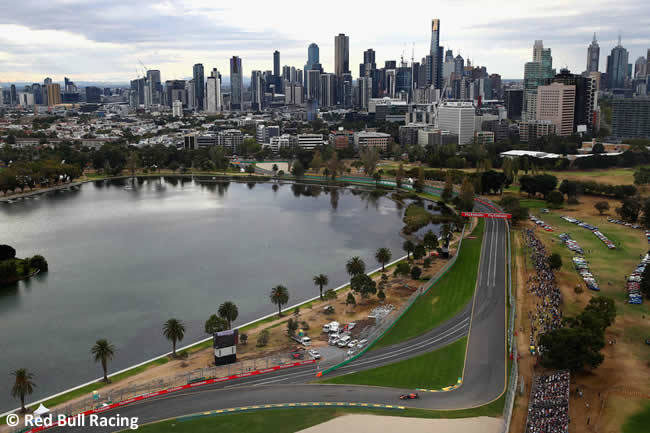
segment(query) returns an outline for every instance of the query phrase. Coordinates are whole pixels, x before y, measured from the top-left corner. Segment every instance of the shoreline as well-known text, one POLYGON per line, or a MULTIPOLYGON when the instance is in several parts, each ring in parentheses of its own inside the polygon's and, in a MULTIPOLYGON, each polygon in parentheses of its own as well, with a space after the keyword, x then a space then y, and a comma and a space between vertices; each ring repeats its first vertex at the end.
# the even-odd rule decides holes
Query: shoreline
MULTIPOLYGON (((315 183, 344 188, 351 185, 370 186, 375 188, 374 180, 371 185, 363 182, 356 183, 352 180, 345 180, 332 182, 325 179, 301 179, 294 176, 270 179, 266 176, 251 176, 251 181, 266 182, 270 180, 285 180, 292 183, 301 182, 305 184, 315 183)), ((72 186, 79 186, 85 183, 104 180, 125 179, 133 176, 116 176, 97 179, 88 179, 29 192, 20 197, 38 195, 57 190, 66 189, 72 186)), ((27 404, 26 406, 31 407, 97 383, 103 379, 100 377, 27 404)), ((158 361, 171 355, 170 351, 112 373, 108 377, 114 377, 158 361)), ((133 177, 184 177, 193 178, 203 176, 217 177, 217 175, 177 174, 167 174, 154 173, 150 174, 138 175, 133 177)), ((274 312, 235 327, 234 329, 245 329, 264 321, 278 314, 274 312)), ((179 352, 193 349, 211 340, 211 336, 176 349, 179 352)), ((282 309, 282 312, 286 312, 314 301, 320 299, 320 296, 316 296, 282 309)), ((406 255, 384 265, 388 267, 406 259, 406 255)), ((349 286, 348 282, 333 289, 338 292, 349 286)), ((3 418, 19 409, 18 408, 0 414, 0 418, 3 418)), ((382 267, 378 268, 368 272, 367 275, 371 276, 381 271, 382 267)), ((8 201, 18 197, 14 195, 10 197, 0 201, 8 201)), ((219 175, 223 178, 233 178, 229 175, 219 175)), ((401 228, 399 233, 403 235, 401 228)))

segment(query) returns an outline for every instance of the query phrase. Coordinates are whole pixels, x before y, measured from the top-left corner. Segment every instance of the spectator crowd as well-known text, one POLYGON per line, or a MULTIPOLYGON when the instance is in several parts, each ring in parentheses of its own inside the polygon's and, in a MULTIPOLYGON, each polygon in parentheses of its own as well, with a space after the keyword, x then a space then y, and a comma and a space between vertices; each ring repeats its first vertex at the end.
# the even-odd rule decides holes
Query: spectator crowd
POLYGON ((532 385, 527 418, 526 433, 568 433, 568 428, 570 420, 569 413, 569 405, 570 375, 568 371, 559 371, 555 373, 547 376, 534 376, 532 385))

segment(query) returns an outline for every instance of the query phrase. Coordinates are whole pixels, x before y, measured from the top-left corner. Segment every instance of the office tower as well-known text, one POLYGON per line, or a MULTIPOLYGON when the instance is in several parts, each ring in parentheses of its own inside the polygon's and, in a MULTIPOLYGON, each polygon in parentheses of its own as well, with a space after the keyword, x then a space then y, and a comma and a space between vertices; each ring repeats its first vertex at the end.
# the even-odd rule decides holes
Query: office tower
POLYGON ((204 94, 205 88, 204 84, 205 80, 204 71, 204 67, 202 63, 198 63, 193 66, 193 74, 194 96, 195 101, 194 104, 194 108, 198 111, 205 110, 205 98, 204 94))
POLYGON ((349 37, 341 33, 335 37, 335 73, 337 76, 341 76, 345 73, 349 73, 349 37))
POLYGON ((489 77, 490 86, 492 91, 491 95, 487 95, 489 99, 502 99, 503 92, 502 91, 502 82, 501 75, 497 74, 490 74, 489 77))
POLYGON ((549 121, 555 125, 557 135, 562 136, 570 136, 574 130, 574 112, 576 92, 576 87, 573 85, 567 85, 555 82, 548 85, 542 85, 537 88, 538 93, 537 98, 536 120, 549 121))
POLYGON ((48 77, 44 79, 44 85, 48 85, 53 83, 52 79, 49 77, 48 77))
POLYGON ((230 60, 230 80, 231 92, 230 96, 231 100, 231 110, 243 110, 243 79, 242 60, 237 56, 233 56, 230 60))
POLYGON ((163 102, 163 91, 160 72, 159 70, 147 70, 146 76, 147 82, 150 86, 151 98, 151 104, 156 105, 161 105, 163 102))
POLYGON ((43 91, 41 85, 38 83, 33 83, 32 86, 32 92, 34 96, 34 104, 37 105, 42 105, 43 103, 43 91))
POLYGON ((333 107, 336 103, 336 78, 334 74, 328 74, 330 73, 320 75, 320 97, 319 101, 321 107, 333 107))
POLYGON ((353 88, 353 81, 352 74, 348 72, 349 73, 344 73, 342 77, 337 79, 341 80, 340 89, 340 95, 337 95, 340 104, 344 106, 344 108, 348 108, 352 107, 353 101, 352 102, 353 88))
POLYGON ((638 97, 636 98, 614 98, 612 102, 612 121, 613 135, 619 138, 650 138, 650 98, 646 97, 638 97))
POLYGON ((319 99, 320 87, 320 70, 307 70, 306 81, 306 93, 308 101, 317 100, 319 99))
POLYGON ((590 131, 593 126, 593 114, 596 98, 596 83, 594 79, 590 77, 585 77, 581 75, 571 74, 568 69, 561 69, 560 73, 554 76, 551 81, 554 83, 558 83, 575 86, 574 126, 574 131, 580 125, 585 125, 590 131))
POLYGON ((646 58, 642 56, 636 60, 634 67, 634 72, 633 77, 636 78, 647 75, 646 68, 646 63, 647 65, 646 58))
POLYGON ((360 64, 360 70, 359 75, 360 77, 365 76, 370 76, 372 71, 376 70, 375 56, 375 52, 372 48, 364 51, 363 55, 364 59, 362 64, 360 64))
POLYGON ((61 104, 61 91, 59 83, 46 84, 47 100, 47 105, 50 106, 54 105, 61 104))
POLYGON ((439 128, 450 132, 458 137, 457 145, 464 145, 469 144, 473 141, 475 129, 475 115, 476 109, 472 102, 446 102, 439 107, 438 114, 438 126, 439 128))
POLYGON ((507 89, 505 92, 505 103, 507 111, 508 119, 515 120, 520 120, 522 115, 523 95, 523 89, 507 89))
POLYGON ((542 73, 544 78, 549 78, 553 76, 552 63, 551 48, 544 49, 542 40, 536 40, 534 44, 533 51, 533 62, 536 62, 542 64, 542 73))
POLYGON ((16 86, 13 83, 10 87, 10 105, 17 105, 18 101, 16 86))
POLYGON ((254 70, 251 74, 251 95, 252 109, 260 111, 263 109, 264 95, 264 85, 263 81, 262 72, 258 70, 254 70))
POLYGON ((647 51, 646 60, 646 73, 649 77, 650 75, 650 47, 647 51))
POLYGON ((372 83, 370 77, 361 77, 358 79, 359 95, 359 105, 362 109, 367 111, 369 107, 369 101, 372 96, 372 83))
POLYGON ((311 43, 308 48, 308 59, 304 69, 306 71, 310 70, 316 65, 320 65, 319 54, 319 48, 317 44, 311 43))
POLYGON ((198 109, 195 104, 196 104, 196 88, 194 78, 185 83, 186 99, 186 108, 191 110, 198 109))
POLYGON ((182 105, 187 105, 187 99, 186 84, 185 80, 168 80, 165 82, 166 100, 166 105, 171 108, 174 101, 179 100, 184 104, 182 105))
POLYGON ((212 113, 220 112, 222 108, 221 95, 221 76, 215 67, 211 73, 211 75, 207 78, 206 83, 205 90, 206 88, 205 96, 205 100, 206 104, 205 111, 212 113))
MULTIPOLYGON (((89 103, 100 103, 101 101, 101 94, 102 92, 100 88, 92 86, 87 86, 85 89, 86 98, 86 102, 89 103)), ((36 102, 36 97, 37 93, 35 92, 34 91, 35 104, 36 102)), ((34 87, 31 88, 34 89, 34 87)))
POLYGON ((533 61, 525 63, 524 76, 524 96, 522 120, 535 120, 537 107, 537 87, 553 77, 551 49, 544 49, 542 40, 536 40, 533 49, 533 61))
POLYGON ((454 62, 454 74, 456 78, 461 78, 464 74, 465 64, 464 66, 464 61, 463 57, 459 54, 455 57, 454 62))
POLYGON ((587 68, 586 70, 587 74, 594 72, 598 72, 599 68, 599 63, 600 49, 598 43, 596 39, 596 33, 594 33, 592 41, 588 48, 587 63, 587 68))
MULTIPOLYGON (((292 67, 288 66, 283 66, 282 69, 282 73, 281 77, 283 81, 286 80, 290 82, 295 81, 295 79, 292 80, 292 67)), ((293 74, 295 78, 295 69, 293 70, 294 74, 293 74)))
POLYGON ((296 77, 294 81, 301 84, 302 87, 304 85, 303 70, 300 69, 296 69, 296 77))
POLYGON ((629 78, 628 61, 629 53, 621 44, 621 38, 619 35, 617 46, 612 49, 610 54, 607 58, 607 73, 608 87, 610 90, 615 89, 620 89, 624 88, 626 79, 629 78))
POLYGON ((430 82, 437 89, 441 88, 442 83, 443 57, 443 47, 440 46, 440 19, 432 19, 432 31, 430 53, 431 58, 430 75, 430 82))
POLYGON ((280 77, 280 52, 276 49, 273 53, 273 75, 276 77, 280 77))

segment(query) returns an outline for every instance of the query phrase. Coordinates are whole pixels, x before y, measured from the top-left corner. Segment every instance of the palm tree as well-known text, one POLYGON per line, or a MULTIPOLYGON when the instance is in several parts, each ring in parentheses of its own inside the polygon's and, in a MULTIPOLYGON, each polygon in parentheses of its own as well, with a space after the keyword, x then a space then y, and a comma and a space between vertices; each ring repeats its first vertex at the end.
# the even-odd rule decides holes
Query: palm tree
POLYGON ((346 264, 346 268, 347 272, 351 277, 357 275, 365 273, 365 263, 360 257, 356 256, 348 260, 346 264))
POLYGON ((176 319, 172 318, 164 323, 163 328, 163 333, 165 337, 172 342, 173 350, 172 356, 176 357, 176 343, 181 341, 184 337, 185 332, 185 328, 183 322, 176 319))
POLYGON ((391 252, 388 248, 382 247, 383 248, 379 248, 376 252, 375 257, 378 262, 382 264, 382 272, 384 272, 384 265, 390 261, 392 257, 392 253, 391 252))
POLYGON ((280 318, 282 315, 282 305, 285 305, 289 301, 289 296, 288 289, 282 285, 278 285, 272 289, 270 297, 272 303, 278 305, 278 310, 280 318))
POLYGON ((25 395, 32 394, 34 389, 36 386, 32 380, 34 375, 25 368, 20 368, 11 373, 15 378, 15 382, 12 388, 11 393, 12 397, 16 398, 20 398, 21 404, 21 412, 24 413, 26 412, 25 403, 25 395))
POLYGON ((319 286, 320 292, 320 298, 323 299, 323 287, 327 285, 329 281, 327 276, 323 274, 320 274, 313 277, 313 281, 315 285, 319 286))
POLYGON ((91 353, 93 354, 95 362, 99 362, 101 363, 104 375, 104 382, 108 383, 107 370, 107 366, 108 362, 113 358, 115 352, 115 348, 107 339, 101 339, 96 341, 95 345, 91 349, 91 353))
POLYGON ((407 253, 407 260, 410 260, 410 254, 414 251, 415 247, 415 244, 410 240, 408 240, 403 243, 403 248, 407 253))
POLYGON ((228 329, 230 329, 232 322, 236 320, 238 316, 238 307, 234 303, 230 301, 226 301, 219 306, 218 312, 219 316, 227 321, 228 329))

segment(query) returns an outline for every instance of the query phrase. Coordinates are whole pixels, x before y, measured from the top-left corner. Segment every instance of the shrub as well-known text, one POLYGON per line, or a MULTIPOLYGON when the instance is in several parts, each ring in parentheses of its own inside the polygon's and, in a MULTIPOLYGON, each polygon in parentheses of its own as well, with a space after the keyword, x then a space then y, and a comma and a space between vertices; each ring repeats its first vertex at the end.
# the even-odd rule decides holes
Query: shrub
POLYGON ((269 341, 270 337, 269 331, 265 329, 266 330, 261 331, 257 338, 257 347, 263 347, 267 345, 269 341))
POLYGON ((41 255, 36 255, 29 259, 29 267, 32 268, 40 270, 40 272, 47 272, 48 270, 48 264, 44 257, 41 255))
POLYGON ((417 280, 420 278, 422 272, 420 268, 416 266, 412 268, 410 273, 412 278, 412 279, 417 280))

